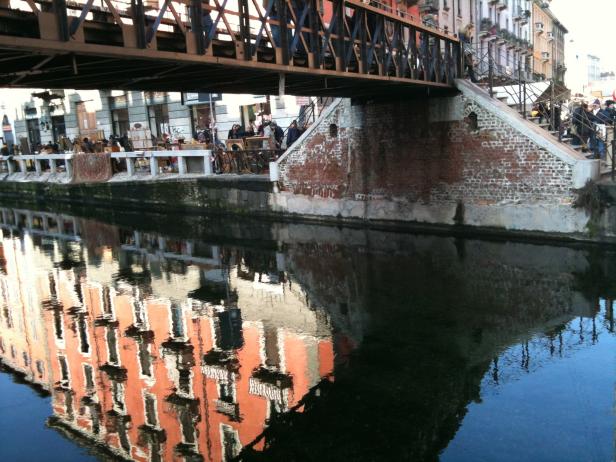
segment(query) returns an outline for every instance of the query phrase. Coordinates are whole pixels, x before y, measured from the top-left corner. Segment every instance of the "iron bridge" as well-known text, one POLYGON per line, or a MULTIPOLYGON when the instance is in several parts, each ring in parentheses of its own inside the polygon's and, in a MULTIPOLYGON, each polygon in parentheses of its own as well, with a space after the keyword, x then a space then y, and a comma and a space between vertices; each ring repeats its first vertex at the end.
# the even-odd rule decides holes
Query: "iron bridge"
POLYGON ((0 86, 34 88, 113 89, 153 91, 202 91, 264 94, 321 95, 363 97, 383 95, 401 95, 450 90, 462 71, 461 44, 456 38, 425 26, 410 17, 402 17, 356 0, 95 0, 0 0, 0 86))

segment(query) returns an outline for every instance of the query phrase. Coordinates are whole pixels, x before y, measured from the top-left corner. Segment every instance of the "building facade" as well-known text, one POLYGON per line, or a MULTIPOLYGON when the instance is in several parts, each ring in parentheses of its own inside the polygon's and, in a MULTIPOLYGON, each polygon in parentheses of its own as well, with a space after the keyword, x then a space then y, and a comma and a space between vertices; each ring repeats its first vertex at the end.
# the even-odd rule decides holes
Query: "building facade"
POLYGON ((565 68, 565 37, 567 30, 558 20, 549 8, 550 1, 530 0, 422 0, 418 4, 423 22, 447 33, 456 35, 472 46, 480 75, 487 76, 491 62, 493 66, 494 75, 512 79, 541 80, 554 78, 558 83, 564 83, 565 68))
POLYGON ((62 137, 100 139, 107 138, 112 135, 121 136, 135 128, 148 129, 152 139, 162 139, 164 134, 169 134, 173 140, 182 138, 188 141, 197 136, 197 131, 215 124, 218 130, 219 138, 224 140, 233 123, 245 126, 259 117, 266 117, 276 121, 281 127, 286 128, 299 114, 301 105, 307 102, 308 98, 298 98, 294 96, 272 97, 265 95, 250 95, 160 92, 116 91, 95 91, 49 89, 33 92, 29 100, 23 103, 14 123, 16 141, 27 139, 30 148, 52 142, 58 142, 62 137))
POLYGON ((568 32, 566 28, 560 22, 549 8, 549 2, 540 0, 534 0, 532 8, 534 53, 533 51, 533 72, 535 80, 548 80, 553 79, 557 82, 563 84, 565 80, 565 74, 566 70, 565 61, 565 36, 568 32))

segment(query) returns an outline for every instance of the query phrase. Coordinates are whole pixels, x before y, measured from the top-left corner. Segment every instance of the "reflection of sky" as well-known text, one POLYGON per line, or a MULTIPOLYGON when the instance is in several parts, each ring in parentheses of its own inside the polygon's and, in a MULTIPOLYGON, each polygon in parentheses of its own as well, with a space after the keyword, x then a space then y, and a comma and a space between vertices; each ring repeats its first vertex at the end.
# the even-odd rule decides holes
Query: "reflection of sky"
MULTIPOLYGON (((564 359, 544 360, 542 366, 529 373, 509 374, 517 376, 516 380, 506 381, 497 387, 484 380, 482 387, 482 402, 470 404, 460 429, 442 456, 441 461, 574 461, 603 461, 614 460, 613 448, 614 442, 614 352, 616 348, 616 338, 610 334, 597 322, 598 330, 601 335, 600 341, 593 345, 588 342, 583 348, 571 348, 564 359)), ((567 329, 576 329, 580 320, 573 320, 567 329)), ((503 369, 522 366, 518 365, 500 365, 503 369)))
POLYGON ((74 461, 88 461, 97 459, 88 455, 86 451, 63 437, 56 431, 46 427, 45 422, 49 415, 49 411, 51 406, 49 397, 41 398, 30 388, 22 384, 14 383, 8 373, 0 372, 0 461, 32 461, 51 460, 74 461))

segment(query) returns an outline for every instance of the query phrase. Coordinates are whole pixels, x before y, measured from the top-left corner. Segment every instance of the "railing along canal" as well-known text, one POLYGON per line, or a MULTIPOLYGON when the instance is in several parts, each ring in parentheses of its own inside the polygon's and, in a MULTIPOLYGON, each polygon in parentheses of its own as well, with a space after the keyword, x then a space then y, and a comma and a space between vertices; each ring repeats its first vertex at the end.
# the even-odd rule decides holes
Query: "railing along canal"
MULTIPOLYGON (((127 177, 142 176, 156 177, 171 174, 183 175, 194 174, 208 175, 219 174, 264 174, 268 172, 270 162, 275 161, 284 150, 277 149, 241 150, 222 150, 197 149, 191 150, 114 152, 108 153, 114 175, 127 177)), ((47 154, 7 156, 0 157, 0 173, 7 174, 9 179, 17 175, 22 179, 35 181, 49 175, 58 175, 59 179, 70 180, 73 176, 75 153, 47 154)), ((93 156, 108 154, 87 154, 93 156)))

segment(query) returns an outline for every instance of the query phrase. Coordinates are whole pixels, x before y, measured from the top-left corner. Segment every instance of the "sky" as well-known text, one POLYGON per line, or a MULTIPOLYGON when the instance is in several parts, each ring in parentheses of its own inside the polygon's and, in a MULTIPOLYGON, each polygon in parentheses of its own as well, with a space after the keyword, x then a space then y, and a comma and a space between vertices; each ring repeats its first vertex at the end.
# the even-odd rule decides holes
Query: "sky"
POLYGON ((581 51, 590 53, 601 58, 601 68, 605 71, 616 71, 616 0, 552 0, 550 8, 555 15, 570 32, 566 37, 566 46, 575 46, 581 51))
MULTIPOLYGON (((587 52, 600 57, 602 71, 616 71, 616 0, 552 0, 550 8, 569 31, 566 40, 566 46, 575 46, 580 52, 587 52)), ((15 110, 23 101, 28 99, 32 90, 14 90, 0 89, 0 112, 9 114, 12 120, 15 116, 15 110)))

